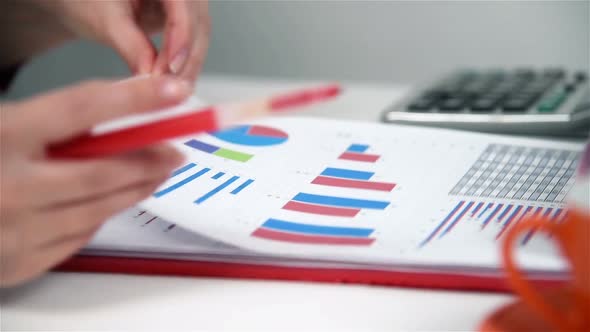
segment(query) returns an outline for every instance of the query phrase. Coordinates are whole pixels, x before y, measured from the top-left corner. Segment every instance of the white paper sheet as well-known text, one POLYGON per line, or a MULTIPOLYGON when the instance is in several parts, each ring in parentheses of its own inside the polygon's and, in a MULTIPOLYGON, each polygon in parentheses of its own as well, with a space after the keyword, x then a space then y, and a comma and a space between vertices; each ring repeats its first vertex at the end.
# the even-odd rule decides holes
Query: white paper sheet
MULTIPOLYGON (((572 184, 576 160, 582 147, 576 144, 412 127, 301 118, 276 118, 256 122, 257 126, 216 136, 208 134, 180 139, 175 142, 188 159, 186 170, 174 176, 157 190, 156 194, 142 203, 141 207, 178 225, 174 230, 179 232, 180 227, 259 255, 383 265, 407 264, 411 265, 498 268, 498 237, 504 225, 514 225, 525 212, 555 214, 557 222, 563 215, 563 198, 572 184), (333 204, 351 204, 339 198, 373 201, 352 204, 369 204, 353 217, 332 216, 294 211, 284 208, 286 204, 299 207, 311 198, 317 208, 317 195, 335 197, 321 202, 320 208, 339 208, 333 204), (324 172, 330 182, 342 176, 356 177, 355 183, 382 182, 396 185, 393 189, 372 190, 336 187, 311 183, 324 172), (360 158, 380 157, 374 162, 345 160, 338 157, 353 145, 360 158), (292 238, 323 243, 294 243, 292 238), (338 240, 348 244, 327 244, 338 240), (454 209, 454 214, 444 221, 454 209)), ((522 247, 522 264, 529 269, 552 271, 563 269, 563 264, 544 235, 535 234, 522 247)), ((218 245, 197 245, 201 240, 188 237, 180 240, 170 236, 164 241, 154 234, 144 238, 139 231, 133 233, 133 246, 152 246, 153 251, 217 251, 218 245)), ((114 232, 107 226, 90 247, 108 247, 114 232)), ((125 241, 125 231, 119 231, 120 241, 125 241)))

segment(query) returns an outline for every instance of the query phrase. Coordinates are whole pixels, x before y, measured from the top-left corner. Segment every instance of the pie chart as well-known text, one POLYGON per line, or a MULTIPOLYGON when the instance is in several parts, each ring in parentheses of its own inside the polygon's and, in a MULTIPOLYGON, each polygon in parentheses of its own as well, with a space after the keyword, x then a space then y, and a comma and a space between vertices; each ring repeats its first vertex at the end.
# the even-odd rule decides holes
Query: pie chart
POLYGON ((250 146, 267 146, 281 144, 288 140, 288 134, 281 130, 270 127, 257 125, 242 125, 211 133, 211 135, 223 141, 234 144, 250 146))

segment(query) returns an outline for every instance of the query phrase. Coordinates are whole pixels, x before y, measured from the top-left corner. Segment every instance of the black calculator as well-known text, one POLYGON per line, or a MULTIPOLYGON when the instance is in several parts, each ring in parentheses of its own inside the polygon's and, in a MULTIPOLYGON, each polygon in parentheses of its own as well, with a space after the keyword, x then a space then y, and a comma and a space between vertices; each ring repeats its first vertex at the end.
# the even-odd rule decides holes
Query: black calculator
POLYGON ((541 135, 578 136, 587 136, 590 130, 590 91, 587 73, 582 71, 568 71, 559 68, 531 69, 522 68, 511 70, 461 70, 453 73, 432 84, 418 90, 400 103, 391 106, 383 114, 384 122, 443 127, 488 132, 541 135))

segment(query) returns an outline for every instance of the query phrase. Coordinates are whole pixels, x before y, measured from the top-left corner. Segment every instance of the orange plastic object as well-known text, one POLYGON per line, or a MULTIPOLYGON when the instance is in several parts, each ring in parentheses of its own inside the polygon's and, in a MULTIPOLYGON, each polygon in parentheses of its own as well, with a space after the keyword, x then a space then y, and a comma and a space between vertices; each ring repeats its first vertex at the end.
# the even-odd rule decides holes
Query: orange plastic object
POLYGON ((503 259, 509 282, 521 300, 500 309, 485 321, 480 327, 480 331, 590 331, 590 215, 575 209, 568 211, 567 217, 561 223, 555 223, 545 218, 539 217, 533 217, 516 225, 508 232, 502 247, 503 259), (514 256, 514 247, 519 237, 530 230, 534 230, 547 233, 555 240, 562 254, 570 264, 572 279, 563 288, 543 291, 534 288, 515 263, 514 256))

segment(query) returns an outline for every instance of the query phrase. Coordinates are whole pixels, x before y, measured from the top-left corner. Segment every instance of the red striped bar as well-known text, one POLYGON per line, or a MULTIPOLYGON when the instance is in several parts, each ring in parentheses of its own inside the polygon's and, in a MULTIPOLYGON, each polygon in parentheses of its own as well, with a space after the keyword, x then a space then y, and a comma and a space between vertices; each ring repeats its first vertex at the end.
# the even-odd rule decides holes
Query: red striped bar
POLYGON ((319 236, 317 235, 307 235, 285 232, 276 231, 265 228, 259 228, 252 233, 252 236, 277 241, 298 243, 315 244, 338 245, 371 245, 375 240, 374 238, 354 237, 319 236))
POLYGON ((331 186, 349 188, 365 189, 390 192, 395 188, 396 184, 394 183, 377 182, 369 181, 355 180, 322 176, 317 176, 312 182, 312 184, 324 185, 331 186))
POLYGON ((282 207, 283 209, 288 210, 306 213, 325 215, 344 217, 355 217, 360 211, 360 209, 356 209, 335 207, 325 206, 306 203, 294 201, 290 201, 282 207))
POLYGON ((365 162, 370 162, 372 163, 377 161, 380 157, 379 155, 368 154, 362 153, 348 152, 344 152, 339 156, 339 160, 340 159, 365 162))

